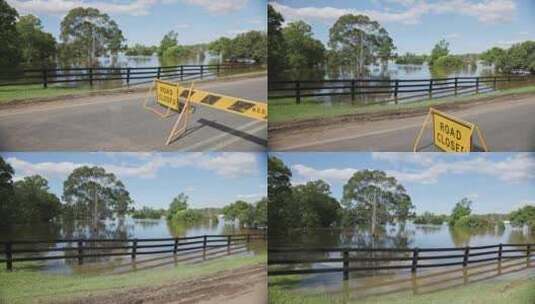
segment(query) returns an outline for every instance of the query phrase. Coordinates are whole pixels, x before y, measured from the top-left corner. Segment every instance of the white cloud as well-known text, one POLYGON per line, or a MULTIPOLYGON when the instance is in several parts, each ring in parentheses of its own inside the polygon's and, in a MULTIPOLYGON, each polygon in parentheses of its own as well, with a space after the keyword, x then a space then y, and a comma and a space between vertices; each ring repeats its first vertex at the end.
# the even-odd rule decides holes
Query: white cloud
POLYGON ((243 8, 247 4, 248 0, 191 0, 181 0, 184 2, 192 5, 196 5, 204 8, 211 12, 218 13, 226 13, 239 10, 243 8))
MULTIPOLYGON (((160 154, 152 153, 150 158, 144 153, 140 155, 136 164, 113 163, 97 164, 109 171, 121 177, 129 177, 152 178, 156 177, 160 169, 167 167, 180 169, 187 168, 193 168, 211 171, 218 175, 228 177, 234 177, 250 175, 256 171, 257 164, 255 155, 248 153, 232 153, 210 154, 197 153, 175 154, 168 154, 164 153, 160 154)), ((15 157, 11 157, 6 160, 14 167, 16 175, 16 180, 26 176, 38 174, 49 178, 54 177, 66 178, 73 170, 81 166, 94 166, 95 164, 89 163, 61 162, 46 162, 32 163, 15 157)), ((128 152, 128 156, 136 155, 128 152)))
POLYGON ((457 33, 450 33, 446 35, 443 37, 446 39, 456 39, 461 37, 461 35, 457 33))
POLYGON ((389 10, 360 10, 345 8, 337 8, 328 6, 320 7, 316 7, 310 6, 297 8, 275 2, 270 2, 277 11, 281 12, 287 21, 297 20, 320 21, 332 23, 341 16, 347 14, 364 14, 377 21, 387 23, 418 24, 423 16, 431 14, 458 14, 473 17, 481 22, 488 23, 493 23, 508 22, 512 20, 516 10, 516 6, 513 0, 479 0, 475 1, 467 0, 441 0, 437 1, 415 0, 393 0, 389 2, 395 2, 402 5, 404 9, 395 11, 389 10))
POLYGON ((191 24, 183 23, 181 24, 177 24, 175 27, 175 28, 180 29, 186 29, 191 28, 191 24))
POLYGON ((237 197, 239 199, 248 200, 252 200, 261 198, 267 195, 265 194, 267 193, 251 193, 247 194, 238 194, 237 197))
MULTIPOLYGON (((120 14, 136 16, 147 15, 152 7, 159 4, 169 4, 179 2, 179 0, 135 0, 117 1, 95 0, 7 0, 8 3, 14 7, 20 12, 24 14, 30 13, 39 14, 63 15, 72 9, 78 7, 91 7, 96 8, 103 12, 110 14, 120 14)), ((202 7, 207 10, 214 13, 227 13, 241 9, 247 4, 248 0, 227 0, 223 1, 205 0, 180 0, 180 2, 192 5, 196 5, 202 7)))
MULTIPOLYGON (((535 179, 535 158, 532 154, 526 153, 518 153, 502 161, 494 161, 488 157, 482 156, 466 160, 461 158, 457 155, 438 156, 438 154, 422 153, 375 153, 371 156, 377 160, 383 160, 396 163, 397 162, 400 166, 404 163, 410 163, 415 165, 416 169, 406 170, 386 170, 385 172, 402 182, 426 184, 437 183, 440 177, 446 174, 476 174, 490 176, 507 183, 513 183, 535 179)), ((317 169, 300 164, 292 166, 292 172, 294 172, 296 183, 302 183, 313 180, 322 179, 330 183, 346 182, 359 168, 337 168, 317 169)))
POLYGON ((86 1, 80 0, 7 0, 8 3, 17 9, 20 13, 48 14, 59 15, 63 15, 72 9, 78 7, 91 7, 96 8, 103 12, 111 14, 123 14, 136 16, 147 15, 151 7, 157 4, 159 0, 134 0, 126 2, 117 2, 97 0, 86 1))

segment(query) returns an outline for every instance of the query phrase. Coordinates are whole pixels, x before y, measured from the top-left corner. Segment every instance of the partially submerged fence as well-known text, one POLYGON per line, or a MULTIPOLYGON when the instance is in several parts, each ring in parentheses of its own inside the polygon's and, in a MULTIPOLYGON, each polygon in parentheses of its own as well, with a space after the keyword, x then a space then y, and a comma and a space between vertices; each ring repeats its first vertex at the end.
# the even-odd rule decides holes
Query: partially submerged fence
POLYGON ((0 86, 26 85, 41 84, 45 89, 50 84, 73 84, 84 83, 92 86, 97 82, 120 81, 127 85, 145 82, 142 80, 165 79, 176 78, 180 80, 204 79, 210 77, 216 77, 224 73, 231 71, 237 71, 251 69, 261 67, 256 64, 209 64, 207 65, 185 65, 153 67, 117 67, 74 68, 56 69, 29 69, 13 71, 4 71, 0 72, 0 86))
POLYGON ((269 268, 268 275, 272 276, 281 275, 329 273, 334 272, 343 272, 343 280, 348 280, 350 272, 409 269, 414 273, 420 268, 429 268, 453 266, 461 266, 465 267, 471 264, 493 261, 499 261, 511 259, 527 258, 529 263, 532 254, 532 249, 535 248, 535 244, 499 244, 486 246, 442 248, 311 248, 269 248, 268 253, 269 258, 268 262, 269 268), (338 266, 326 265, 311 267, 295 266, 319 263, 339 264, 338 266), (360 264, 352 267, 351 263, 360 264), (351 256, 359 253, 362 256, 351 256), (279 259, 274 256, 283 255, 279 259), (395 265, 387 264, 395 261, 395 265), (273 266, 278 267, 273 270, 273 266))
POLYGON ((79 265, 84 264, 84 259, 93 258, 119 256, 130 256, 134 261, 137 255, 163 254, 170 253, 176 255, 182 252, 202 251, 205 256, 208 249, 221 248, 226 247, 229 251, 233 244, 244 243, 248 243, 253 240, 266 239, 266 234, 237 234, 233 235, 204 235, 189 237, 172 238, 122 239, 69 239, 47 240, 24 240, 0 242, 4 249, 0 253, 6 257, 4 259, 0 259, 0 263, 6 263, 6 269, 11 272, 14 262, 71 259, 76 259, 79 265), (45 254, 45 256, 24 256, 21 254, 45 254), (39 248, 39 246, 53 244, 54 248, 39 248), (64 253, 60 255, 47 255, 54 252, 64 253), (56 247, 59 243, 64 247, 56 247), (98 246, 103 244, 110 244, 112 245, 98 246))
POLYGON ((343 96, 350 97, 352 102, 361 97, 373 96, 378 97, 378 103, 392 102, 397 103, 402 100, 422 98, 431 99, 435 97, 443 97, 448 94, 456 96, 460 94, 477 93, 492 90, 496 90, 501 83, 511 83, 531 80, 535 80, 535 77, 525 76, 489 76, 487 77, 466 77, 419 79, 351 79, 329 80, 306 80, 284 81, 270 81, 268 85, 268 96, 269 100, 284 99, 294 99, 297 104, 301 103, 302 98, 333 96, 343 96))

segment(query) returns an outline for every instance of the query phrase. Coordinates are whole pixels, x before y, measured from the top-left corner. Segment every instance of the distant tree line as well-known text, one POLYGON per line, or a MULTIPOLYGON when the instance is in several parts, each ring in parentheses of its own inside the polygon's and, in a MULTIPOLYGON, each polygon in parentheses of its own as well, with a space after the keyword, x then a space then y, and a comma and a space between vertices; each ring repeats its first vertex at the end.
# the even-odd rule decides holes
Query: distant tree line
POLYGON ((73 170, 64 182, 61 200, 55 194, 51 192, 47 181, 44 177, 37 175, 25 177, 21 180, 13 181, 14 171, 10 164, 0 157, 0 225, 26 224, 64 220, 73 220, 88 221, 96 228, 100 221, 115 218, 124 219, 128 214, 137 219, 160 219, 164 217, 170 222, 182 224, 190 224, 207 220, 218 221, 218 215, 223 214, 227 220, 232 221, 238 220, 242 227, 267 226, 267 200, 264 198, 253 204, 242 201, 237 201, 222 208, 206 208, 196 209, 190 208, 188 203, 189 197, 183 193, 178 194, 171 202, 167 210, 152 208, 144 206, 136 210, 134 206, 134 202, 122 181, 113 174, 100 167, 81 166, 73 170))
POLYGON ((268 22, 269 58, 270 75, 276 76, 286 70, 318 67, 326 63, 349 66, 353 67, 357 76, 363 76, 367 64, 382 63, 384 67, 388 61, 395 57, 395 47, 392 39, 387 31, 377 22, 364 15, 356 15, 348 14, 340 17, 329 30, 329 50, 318 40, 313 38, 311 26, 303 21, 290 22, 283 28, 284 17, 270 5, 268 5, 268 22))
POLYGON ((244 60, 252 60, 256 63, 262 64, 267 62, 267 51, 268 47, 267 40, 267 36, 265 32, 252 30, 247 32, 238 34, 236 37, 232 38, 222 37, 208 44, 208 51, 214 55, 220 55, 224 61, 232 62, 236 62, 244 60))
POLYGON ((349 227, 368 225, 373 235, 379 226, 383 226, 388 223, 398 223, 402 225, 411 220, 416 224, 423 224, 442 225, 446 223, 453 228, 485 229, 497 227, 504 228, 503 220, 510 220, 512 225, 517 226, 529 225, 535 232, 535 206, 526 206, 509 214, 488 214, 478 215, 472 213, 472 201, 466 198, 457 202, 449 215, 439 215, 427 212, 417 216, 414 212, 414 207, 410 197, 401 183, 381 170, 361 170, 354 173, 344 185, 342 199, 339 201, 331 195, 330 188, 326 182, 319 180, 297 185, 291 183, 292 173, 282 160, 272 155, 268 159, 268 211, 269 232, 275 235, 298 229, 349 227))
POLYGON ((369 224, 371 228, 371 233, 375 234, 377 228, 387 223, 398 222, 403 223, 412 217, 414 207, 404 187, 394 178, 379 170, 364 170, 355 172, 351 178, 345 183, 341 202, 331 196, 330 186, 322 180, 313 181, 300 185, 291 185, 292 172, 278 157, 270 156, 268 160, 268 220, 270 227, 270 233, 284 233, 292 229, 326 228, 331 227, 350 227, 356 225, 369 224))
MULTIPOLYGON (((60 28, 60 42, 56 41, 53 35, 43 31, 42 23, 38 17, 31 15, 19 16, 18 12, 4 0, 0 0, 0 38, 2 42, 0 46, 0 69, 13 69, 21 67, 51 67, 58 61, 67 65, 97 66, 99 56, 114 56, 123 51, 127 55, 140 55, 149 56, 156 53, 160 56, 187 56, 202 53, 208 49, 208 44, 186 45, 179 45, 178 40, 178 33, 170 31, 162 39, 159 46, 145 46, 139 43, 130 47, 126 46, 126 40, 117 23, 106 14, 95 8, 87 8, 79 7, 70 10, 61 21, 60 28)), ((267 38, 265 32, 253 31, 237 35, 234 39, 222 38, 210 43, 210 51, 217 54, 221 53, 224 60, 230 61, 247 60, 253 60, 259 63, 265 63, 267 59, 267 38)))
POLYGON ((95 223, 101 220, 117 217, 123 217, 132 211, 133 200, 122 182, 112 173, 106 172, 103 168, 83 166, 75 169, 64 182, 63 189, 62 201, 54 194, 49 191, 48 181, 43 177, 38 175, 30 176, 18 181, 13 181, 14 171, 10 164, 0 157, 0 222, 5 225, 16 224, 27 224, 35 222, 49 222, 60 218, 82 220, 89 220, 95 223))
POLYGON ((535 41, 525 41, 525 42, 514 44, 510 48, 506 49, 495 47, 481 54, 480 59, 489 64, 494 64, 497 70, 504 73, 511 73, 517 71, 525 72, 529 71, 531 74, 535 74, 535 41))

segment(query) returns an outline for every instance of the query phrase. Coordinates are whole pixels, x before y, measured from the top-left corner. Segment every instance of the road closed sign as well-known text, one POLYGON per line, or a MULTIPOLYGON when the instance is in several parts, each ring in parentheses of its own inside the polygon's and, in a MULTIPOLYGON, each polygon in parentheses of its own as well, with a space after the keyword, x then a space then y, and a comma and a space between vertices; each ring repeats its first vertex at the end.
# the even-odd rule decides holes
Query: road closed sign
MULTIPOLYGON (((472 152, 474 147, 483 151, 489 151, 485 140, 479 127, 475 124, 468 122, 432 108, 431 107, 413 144, 413 152, 418 152, 420 142, 424 134, 424 131, 430 120, 432 120, 432 137, 433 141, 432 145, 442 151, 447 152, 472 152), (475 147, 472 140, 475 132, 479 140, 480 146, 475 147)), ((427 144, 426 147, 431 145, 427 144)))
POLYGON ((176 84, 165 82, 160 80, 156 80, 155 84, 156 98, 157 102, 164 106, 179 111, 179 95, 180 87, 176 84))
POLYGON ((446 152, 470 152, 472 148, 472 136, 474 129, 474 125, 436 110, 432 109, 431 112, 433 123, 433 142, 436 147, 446 152))

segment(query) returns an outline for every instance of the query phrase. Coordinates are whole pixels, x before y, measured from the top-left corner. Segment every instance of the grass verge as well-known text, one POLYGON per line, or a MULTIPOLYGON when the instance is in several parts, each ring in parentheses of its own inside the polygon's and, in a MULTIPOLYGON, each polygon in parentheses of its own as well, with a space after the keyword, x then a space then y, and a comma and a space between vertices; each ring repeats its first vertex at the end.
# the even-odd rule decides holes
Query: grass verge
POLYGON ((42 98, 84 93, 93 91, 88 87, 68 87, 50 86, 46 89, 41 85, 35 84, 37 85, 28 85, 6 86, 0 86, 0 103, 4 103, 16 100, 25 100, 35 98, 42 98))
POLYGON ((465 286, 448 289, 432 293, 419 295, 413 295, 409 293, 398 293, 390 295, 368 297, 364 298, 360 297, 356 297, 352 298, 348 295, 327 295, 323 294, 313 295, 308 295, 305 293, 292 291, 286 287, 294 285, 289 278, 281 286, 280 281, 274 287, 270 284, 274 282, 270 277, 269 298, 269 303, 278 304, 318 304, 322 303, 345 304, 355 303, 362 304, 404 304, 408 303, 415 304, 449 304, 453 303, 458 304, 530 304, 535 303, 535 278, 519 280, 512 280, 505 282, 483 282, 470 284, 465 286))
POLYGON ((266 254, 252 256, 245 256, 227 257, 195 265, 181 265, 164 269, 145 270, 123 274, 75 274, 69 275, 44 273, 35 270, 36 265, 31 263, 18 263, 12 272, 8 273, 4 270, 0 270, 0 303, 29 303, 41 301, 64 300, 76 298, 84 294, 90 293, 96 295, 120 289, 129 289, 139 287, 157 286, 165 283, 191 279, 213 273, 266 262, 266 254))
POLYGON ((295 101, 288 99, 273 100, 268 102, 270 123, 280 123, 318 118, 330 118, 343 115, 361 114, 379 112, 383 111, 388 112, 395 112, 403 110, 412 109, 426 108, 443 104, 449 104, 461 102, 480 101, 491 100, 492 98, 510 95, 523 94, 531 94, 535 93, 535 86, 526 86, 526 87, 503 90, 484 94, 444 98, 409 102, 397 104, 387 104, 363 105, 359 106, 344 102, 335 103, 331 105, 325 105, 313 99, 303 99, 301 104, 295 104, 295 101))
MULTIPOLYGON (((23 102, 46 101, 52 98, 57 97, 64 96, 83 97, 91 95, 101 95, 125 92, 142 91, 147 91, 148 85, 139 84, 128 87, 106 88, 92 88, 86 85, 75 87, 67 87, 50 85, 46 90, 40 83, 34 85, 0 86, 0 104, 6 104, 23 102)), ((227 81, 238 80, 243 78, 258 77, 268 75, 264 69, 244 72, 227 74, 215 79, 194 80, 196 84, 214 81, 227 81)), ((189 85, 189 79, 182 83, 187 86, 189 85)), ((177 81, 175 79, 169 81, 177 81)))

